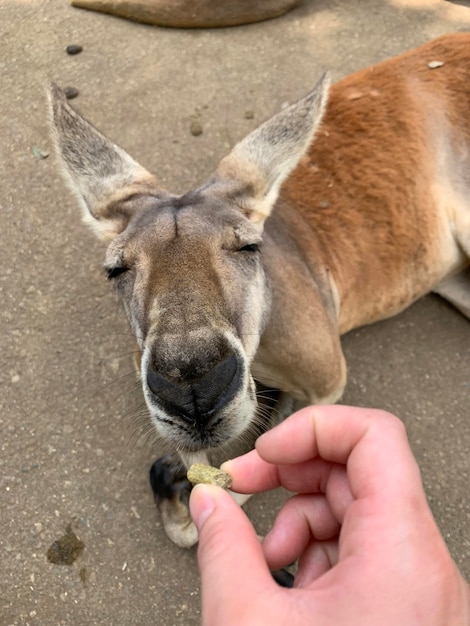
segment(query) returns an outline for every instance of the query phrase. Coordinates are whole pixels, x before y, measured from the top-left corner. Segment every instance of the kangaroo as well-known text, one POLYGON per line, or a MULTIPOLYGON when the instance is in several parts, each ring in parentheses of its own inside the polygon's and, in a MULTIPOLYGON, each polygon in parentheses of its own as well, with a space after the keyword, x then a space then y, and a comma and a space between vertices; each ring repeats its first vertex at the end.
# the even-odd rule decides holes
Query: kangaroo
POLYGON ((340 398, 346 383, 346 367, 339 337, 354 328, 393 316, 430 291, 438 292, 470 318, 470 32, 442 36, 419 48, 346 77, 330 88, 326 75, 307 96, 272 117, 238 143, 201 187, 179 196, 162 189, 152 175, 69 106, 63 93, 53 85, 50 93, 52 129, 62 169, 83 210, 83 218, 108 245, 104 266, 122 301, 139 349, 139 373, 151 423, 173 451, 152 467, 151 481, 167 534, 177 545, 189 547, 198 539, 187 509, 188 488, 183 469, 194 461, 217 463, 252 447, 257 436, 301 405, 334 402, 340 398))

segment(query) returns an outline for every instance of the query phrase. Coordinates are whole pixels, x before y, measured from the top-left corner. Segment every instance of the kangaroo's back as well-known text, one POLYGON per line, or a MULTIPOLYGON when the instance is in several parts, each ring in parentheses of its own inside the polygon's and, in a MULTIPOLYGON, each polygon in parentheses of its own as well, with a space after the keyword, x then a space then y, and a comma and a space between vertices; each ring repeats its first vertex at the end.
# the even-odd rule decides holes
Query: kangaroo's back
POLYGON ((341 303, 340 327, 344 331, 354 326, 392 315, 433 287, 454 264, 456 268, 463 262, 462 245, 454 236, 452 225, 470 214, 470 33, 459 33, 441 37, 417 49, 358 72, 333 85, 323 120, 310 150, 284 185, 283 197, 299 211, 315 232, 325 259, 335 278, 341 303))

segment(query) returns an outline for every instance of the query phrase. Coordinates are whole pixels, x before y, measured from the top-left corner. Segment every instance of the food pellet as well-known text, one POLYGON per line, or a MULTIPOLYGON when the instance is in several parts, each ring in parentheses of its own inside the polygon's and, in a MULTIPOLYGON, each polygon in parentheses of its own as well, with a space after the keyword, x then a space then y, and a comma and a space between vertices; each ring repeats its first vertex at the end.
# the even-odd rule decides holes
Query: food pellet
POLYGON ((232 480, 229 474, 217 468, 205 464, 195 463, 188 469, 187 476, 188 480, 193 484, 208 484, 218 486, 227 489, 231 486, 232 480))

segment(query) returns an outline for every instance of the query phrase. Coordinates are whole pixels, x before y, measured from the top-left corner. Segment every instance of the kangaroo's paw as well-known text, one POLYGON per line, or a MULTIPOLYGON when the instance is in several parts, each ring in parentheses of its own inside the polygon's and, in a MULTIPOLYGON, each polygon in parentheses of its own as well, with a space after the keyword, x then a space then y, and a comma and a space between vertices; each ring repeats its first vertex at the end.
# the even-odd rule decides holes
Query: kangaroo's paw
POLYGON ((191 490, 191 485, 186 477, 186 471, 177 455, 170 454, 158 459, 152 466, 150 470, 150 483, 153 491, 155 502, 160 512, 161 518, 167 535, 177 546, 189 548, 196 544, 198 539, 198 534, 189 512, 189 497, 191 490))
MULTIPOLYGON (((198 534, 189 512, 189 497, 192 487, 186 477, 186 471, 179 456, 171 454, 160 458, 153 464, 150 470, 150 482, 154 496, 155 502, 159 510, 167 536, 177 545, 184 548, 190 548, 198 542, 198 534)), ((272 572, 274 580, 283 587, 293 587, 294 575, 287 568, 272 572)), ((230 492, 236 501, 241 505, 249 499, 249 495, 234 493, 230 492)))

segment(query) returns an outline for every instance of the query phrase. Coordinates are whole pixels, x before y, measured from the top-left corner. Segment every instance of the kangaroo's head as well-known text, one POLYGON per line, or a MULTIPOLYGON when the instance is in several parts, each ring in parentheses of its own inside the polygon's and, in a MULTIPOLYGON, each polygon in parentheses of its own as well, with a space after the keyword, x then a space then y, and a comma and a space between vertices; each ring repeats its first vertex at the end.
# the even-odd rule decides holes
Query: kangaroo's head
POLYGON ((192 451, 217 447, 240 435, 248 428, 256 413, 255 383, 250 373, 250 367, 270 314, 270 286, 263 263, 263 226, 276 201, 281 184, 307 150, 325 105, 328 81, 324 78, 308 96, 262 125, 237 145, 203 186, 182 196, 176 196, 161 189, 153 177, 124 151, 106 138, 69 106, 62 92, 53 85, 50 94, 53 135, 63 170, 82 207, 85 220, 108 245, 104 266, 122 301, 141 352, 141 375, 144 395, 155 429, 178 449, 192 451))

